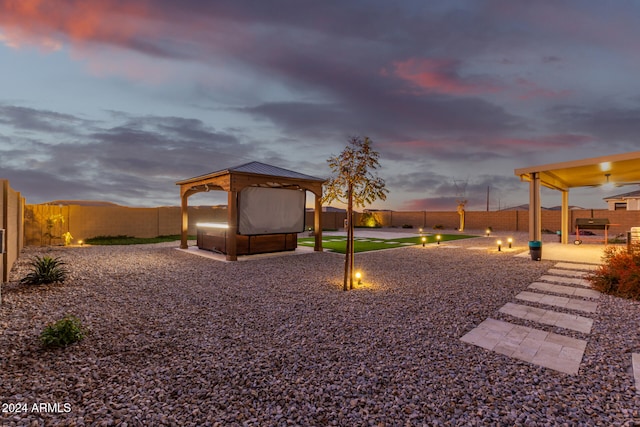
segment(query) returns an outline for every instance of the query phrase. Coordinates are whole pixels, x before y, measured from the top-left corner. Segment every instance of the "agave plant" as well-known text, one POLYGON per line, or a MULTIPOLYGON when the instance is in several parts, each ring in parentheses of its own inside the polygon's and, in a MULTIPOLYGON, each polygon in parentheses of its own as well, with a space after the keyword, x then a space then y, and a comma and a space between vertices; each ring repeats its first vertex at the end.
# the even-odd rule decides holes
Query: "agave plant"
POLYGON ((67 277, 68 272, 64 266, 66 263, 58 258, 54 258, 47 256, 40 257, 36 256, 31 262, 31 272, 24 277, 20 282, 24 284, 37 284, 62 283, 67 277))

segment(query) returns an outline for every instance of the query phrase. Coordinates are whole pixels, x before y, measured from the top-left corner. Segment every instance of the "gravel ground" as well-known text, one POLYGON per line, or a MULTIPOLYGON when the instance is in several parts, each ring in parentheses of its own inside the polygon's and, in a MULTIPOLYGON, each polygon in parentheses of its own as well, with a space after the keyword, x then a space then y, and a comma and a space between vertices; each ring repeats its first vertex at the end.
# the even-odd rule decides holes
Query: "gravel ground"
MULTIPOLYGON (((12 271, 12 281, 3 285, 0 312, 0 400, 6 412, 10 404, 27 404, 26 413, 0 413, 2 426, 97 425, 146 426, 275 425, 406 426, 421 425, 633 425, 633 420, 640 422, 640 394, 636 393, 631 372, 631 352, 640 352, 640 304, 602 295, 591 335, 578 336, 589 341, 578 375, 572 376, 519 361, 462 342, 458 339, 488 317, 501 318, 497 310, 547 271, 554 263, 511 256, 525 247, 507 251, 410 247, 355 255, 357 264, 365 273, 365 283, 354 291, 342 292, 343 256, 329 253, 314 253, 223 263, 174 250, 177 243, 151 245, 67 248, 27 248, 12 271), (18 284, 32 255, 44 253, 64 258, 72 274, 63 285, 29 287, 18 284), (37 337, 47 323, 69 314, 77 315, 90 332, 84 340, 65 349, 43 350, 37 337)), ((482 237, 454 243, 463 246, 483 245, 482 237)), ((510 317, 512 323, 530 324, 510 317)), ((538 329, 557 330, 536 324, 538 329)))

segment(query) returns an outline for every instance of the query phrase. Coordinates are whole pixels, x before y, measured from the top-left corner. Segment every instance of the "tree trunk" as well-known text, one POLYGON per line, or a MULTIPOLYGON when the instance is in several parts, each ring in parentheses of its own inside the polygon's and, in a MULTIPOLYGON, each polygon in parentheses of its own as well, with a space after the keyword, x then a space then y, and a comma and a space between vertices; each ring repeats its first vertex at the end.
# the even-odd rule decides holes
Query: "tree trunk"
POLYGON ((345 292, 351 288, 352 288, 352 279, 348 279, 353 276, 352 269, 353 264, 352 257, 353 236, 352 219, 352 194, 353 188, 352 184, 349 184, 347 198, 348 196, 347 221, 347 240, 345 254, 345 267, 343 288, 345 292))

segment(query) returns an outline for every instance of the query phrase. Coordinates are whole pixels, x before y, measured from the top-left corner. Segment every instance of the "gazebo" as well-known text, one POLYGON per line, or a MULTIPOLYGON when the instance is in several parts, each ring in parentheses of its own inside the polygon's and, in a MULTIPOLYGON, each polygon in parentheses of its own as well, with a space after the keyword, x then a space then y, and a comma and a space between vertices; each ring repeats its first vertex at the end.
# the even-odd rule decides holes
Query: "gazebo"
POLYGON ((514 170, 515 175, 520 177, 521 181, 529 181, 529 240, 541 240, 541 210, 540 185, 562 192, 561 221, 561 243, 568 244, 569 227, 568 200, 570 188, 581 187, 593 187, 606 184, 625 185, 637 183, 640 179, 640 151, 632 152, 558 163, 527 167, 514 170))
POLYGON ((315 238, 314 251, 322 251, 322 236, 321 213, 322 186, 324 179, 311 176, 259 162, 252 162, 176 182, 180 187, 182 224, 180 249, 187 249, 188 221, 188 199, 191 195, 202 192, 215 191, 224 191, 228 192, 227 217, 227 231, 228 235, 226 259, 230 261, 237 261, 236 244, 236 237, 238 230, 238 195, 245 187, 258 187, 307 190, 314 194, 315 202, 314 222, 315 238))

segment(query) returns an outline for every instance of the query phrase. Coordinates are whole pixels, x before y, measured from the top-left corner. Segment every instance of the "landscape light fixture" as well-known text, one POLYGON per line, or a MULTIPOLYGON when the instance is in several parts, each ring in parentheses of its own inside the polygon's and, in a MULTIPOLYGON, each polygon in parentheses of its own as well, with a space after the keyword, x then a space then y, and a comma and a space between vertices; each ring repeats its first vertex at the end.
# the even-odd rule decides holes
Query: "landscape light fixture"
POLYGON ((83 246, 84 242, 83 240, 79 240, 78 243, 80 246, 83 246))
POLYGON ((426 239, 426 237, 422 237, 421 239, 422 243, 422 246, 425 247, 426 239))
POLYGON ((498 251, 502 251, 501 250, 502 241, 501 240, 497 240, 498 250, 498 251))
POLYGON ((510 236, 507 240, 508 242, 508 248, 510 249, 512 248, 512 244, 513 240, 510 236))
POLYGON ((486 231, 486 236, 489 237, 490 237, 490 232, 492 231, 488 228, 484 231, 486 231))
POLYGON ((439 245, 440 244, 441 236, 442 235, 437 234, 439 235, 436 235, 437 244, 439 245))
POLYGON ((358 271, 355 273, 355 277, 357 281, 357 284, 360 285, 362 284, 362 275, 360 271, 358 271))

